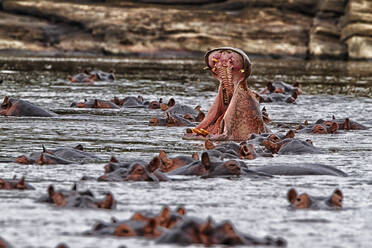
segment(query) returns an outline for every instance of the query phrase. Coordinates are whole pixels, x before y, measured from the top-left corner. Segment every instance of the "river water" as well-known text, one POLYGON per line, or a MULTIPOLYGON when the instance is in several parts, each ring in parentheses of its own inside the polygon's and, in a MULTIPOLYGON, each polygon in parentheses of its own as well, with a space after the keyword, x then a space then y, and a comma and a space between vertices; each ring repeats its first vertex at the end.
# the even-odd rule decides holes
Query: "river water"
MULTIPOLYGON (((16 247, 54 247, 61 241, 72 247, 116 247, 123 245, 130 247, 155 247, 154 241, 138 238, 91 237, 83 236, 82 232, 89 230, 97 220, 108 221, 113 216, 119 219, 128 218, 134 211, 143 210, 159 211, 164 205, 175 207, 181 205, 185 206, 189 215, 203 217, 211 216, 217 220, 230 219, 239 230, 258 236, 268 235, 286 238, 289 247, 370 247, 372 224, 372 130, 341 132, 331 135, 298 134, 296 137, 312 139, 315 145, 324 149, 327 153, 319 155, 284 155, 245 161, 252 167, 280 163, 318 162, 334 166, 348 173, 350 177, 312 176, 277 176, 271 179, 198 179, 158 183, 134 182, 99 182, 78 180, 84 175, 97 177, 103 174, 103 166, 113 154, 122 161, 138 158, 149 160, 162 149, 171 155, 199 153, 203 150, 203 142, 181 140, 184 127, 148 127, 150 117, 162 115, 159 110, 136 109, 106 110, 73 110, 69 107, 72 102, 94 98, 109 99, 115 96, 141 95, 150 100, 173 97, 179 102, 193 106, 200 105, 206 113, 216 94, 217 84, 204 70, 202 59, 145 59, 12 57, 2 56, 0 60, 0 92, 1 102, 5 95, 30 101, 60 114, 53 118, 28 118, 0 117, 0 161, 11 160, 20 155, 41 150, 42 145, 51 148, 82 144, 87 151, 93 152, 101 159, 97 163, 80 165, 54 165, 46 166, 0 163, 0 178, 24 177, 37 189, 33 191, 0 191, 0 235, 16 247), (37 198, 46 193, 48 185, 54 184, 56 188, 70 188, 77 181, 79 190, 90 189, 97 195, 111 190, 118 202, 117 211, 102 210, 62 209, 35 202, 37 198), (324 210, 298 211, 289 210, 286 194, 290 187, 295 187, 298 192, 307 192, 314 195, 330 195, 336 187, 344 193, 344 209, 340 211, 328 211, 324 210), (117 80, 112 83, 97 83, 93 85, 71 84, 66 82, 67 76, 78 72, 86 68, 107 70, 115 68, 117 80)), ((278 123, 298 123, 307 120, 313 122, 320 118, 331 118, 332 114, 339 118, 348 117, 365 125, 372 126, 372 79, 371 62, 350 62, 253 59, 253 74, 249 82, 252 89, 261 89, 268 81, 281 80, 289 83, 300 82, 304 94, 297 99, 297 104, 264 104, 272 121, 270 127, 274 132, 278 123)))

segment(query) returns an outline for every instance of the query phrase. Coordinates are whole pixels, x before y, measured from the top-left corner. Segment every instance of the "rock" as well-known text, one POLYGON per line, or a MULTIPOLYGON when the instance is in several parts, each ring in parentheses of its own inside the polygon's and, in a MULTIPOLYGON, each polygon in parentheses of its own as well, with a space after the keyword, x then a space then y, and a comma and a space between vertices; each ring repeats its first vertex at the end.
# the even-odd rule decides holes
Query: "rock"
POLYGON ((68 2, 58 2, 43 0, 31 1, 13 0, 4 2, 4 10, 34 15, 40 13, 49 18, 62 21, 78 23, 86 30, 90 30, 95 38, 103 41, 102 48, 105 52, 115 54, 122 54, 134 52, 145 53, 169 50, 192 51, 203 52, 213 47, 222 46, 229 46, 238 47, 249 53, 260 54, 266 54, 278 56, 296 56, 305 57, 307 53, 308 30, 310 30, 311 18, 298 13, 272 8, 251 8, 242 10, 239 14, 196 9, 192 11, 185 9, 173 9, 153 7, 147 7, 145 12, 142 7, 120 8, 98 5, 90 6, 68 2))
POLYGON ((372 37, 353 36, 347 40, 346 41, 348 48, 348 54, 350 58, 355 59, 372 59, 372 37))
POLYGON ((342 34, 341 38, 344 40, 350 38, 350 37, 355 35, 360 36, 368 36, 372 37, 372 22, 371 24, 363 23, 351 23, 347 25, 342 29, 342 34))
POLYGON ((346 9, 345 14, 346 12, 346 22, 350 23, 353 22, 361 22, 372 23, 372 1, 366 0, 349 0, 346 9))
POLYGON ((322 1, 318 1, 318 5, 317 9, 318 11, 327 12, 335 12, 339 14, 343 14, 345 9, 345 6, 347 2, 347 0, 320 0, 322 1))

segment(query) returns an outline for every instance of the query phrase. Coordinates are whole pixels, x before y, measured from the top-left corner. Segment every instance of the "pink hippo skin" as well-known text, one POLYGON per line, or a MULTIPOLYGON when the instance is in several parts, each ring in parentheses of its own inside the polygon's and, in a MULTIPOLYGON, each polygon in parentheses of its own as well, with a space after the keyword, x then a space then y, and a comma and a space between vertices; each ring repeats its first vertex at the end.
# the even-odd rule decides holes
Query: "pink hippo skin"
POLYGON ((263 119, 262 114, 259 108, 259 104, 254 93, 247 87, 247 79, 251 73, 251 64, 247 55, 239 49, 227 47, 222 47, 208 51, 205 56, 205 61, 208 67, 212 72, 213 77, 217 79, 220 83, 217 95, 204 120, 195 128, 190 133, 190 129, 183 137, 185 139, 231 140, 240 141, 246 140, 252 133, 264 133, 269 131, 265 125, 263 119))

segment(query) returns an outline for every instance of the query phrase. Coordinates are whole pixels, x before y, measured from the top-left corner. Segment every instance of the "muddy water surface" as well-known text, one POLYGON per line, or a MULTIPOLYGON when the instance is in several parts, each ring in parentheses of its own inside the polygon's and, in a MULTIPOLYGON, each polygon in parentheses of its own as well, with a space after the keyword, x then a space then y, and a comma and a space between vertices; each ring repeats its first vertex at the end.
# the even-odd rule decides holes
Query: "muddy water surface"
MULTIPOLYGON (((369 247, 372 240, 370 233, 372 229, 372 130, 342 132, 331 135, 301 134, 297 137, 312 139, 315 145, 324 149, 327 153, 319 155, 285 155, 246 161, 252 167, 280 163, 319 162, 334 166, 348 173, 350 177, 342 178, 326 176, 280 176, 270 179, 198 179, 160 183, 123 182, 111 183, 78 180, 84 175, 96 177, 103 174, 104 165, 113 154, 122 161, 138 158, 149 160, 162 149, 171 155, 199 153, 203 150, 202 142, 181 140, 184 128, 149 127, 147 122, 151 117, 161 115, 160 110, 134 109, 108 110, 74 110, 69 107, 72 102, 93 98, 109 99, 114 96, 142 95, 146 99, 152 100, 173 97, 179 102, 193 106, 200 104, 205 112, 212 102, 216 93, 217 85, 209 75, 202 71, 202 60, 175 60, 88 58, 76 58, 0 57, 0 90, 1 102, 5 95, 30 101, 61 114, 53 118, 32 118, 0 117, 0 178, 25 177, 37 189, 33 191, 0 191, 0 234, 16 247, 53 247, 61 241, 73 247, 117 247, 122 244, 131 247, 155 246, 153 241, 137 238, 88 237, 80 234, 92 227, 97 219, 107 221, 113 216, 119 219, 128 218, 135 210, 160 210, 165 204, 173 207, 184 205, 190 215, 202 217, 212 216, 217 220, 229 219, 242 231, 259 236, 269 235, 286 238, 289 247, 369 247), (70 188, 76 181, 80 190, 91 189, 96 195, 110 190, 118 201, 117 211, 62 209, 34 202, 37 198, 46 193, 48 185, 53 184, 58 188, 70 188), (80 144, 100 158, 96 163, 81 165, 28 166, 5 162, 23 154, 41 150, 42 145, 51 148, 66 146, 71 147, 80 144), (328 195, 337 187, 344 192, 344 211, 293 211, 288 209, 286 194, 290 187, 316 195, 328 195), (113 83, 99 83, 92 85, 66 83, 67 76, 86 68, 108 69, 115 68, 117 72, 117 81, 113 83)), ((349 63, 329 61, 312 62, 254 59, 254 70, 250 82, 251 88, 258 89, 271 80, 278 79, 289 83, 300 82, 305 93, 298 98, 296 105, 282 104, 264 104, 272 120, 270 127, 275 132, 277 123, 298 123, 308 119, 312 123, 319 118, 346 117, 372 127, 372 77, 371 64, 366 62, 349 63)))

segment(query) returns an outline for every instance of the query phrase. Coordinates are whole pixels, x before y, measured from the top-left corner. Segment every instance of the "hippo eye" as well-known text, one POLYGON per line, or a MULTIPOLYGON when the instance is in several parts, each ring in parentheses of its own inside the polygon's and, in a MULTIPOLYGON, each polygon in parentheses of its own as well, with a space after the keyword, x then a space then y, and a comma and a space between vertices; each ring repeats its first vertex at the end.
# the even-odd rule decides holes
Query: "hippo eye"
POLYGON ((301 201, 301 198, 297 198, 296 201, 299 202, 301 201))
POLYGON ((128 234, 129 232, 129 230, 127 229, 122 229, 121 232, 125 234, 128 234))

